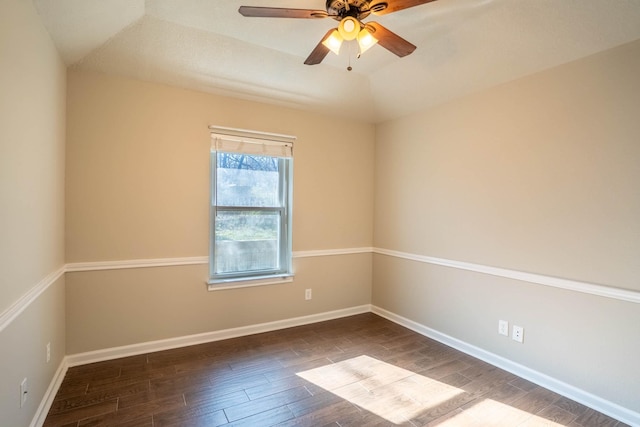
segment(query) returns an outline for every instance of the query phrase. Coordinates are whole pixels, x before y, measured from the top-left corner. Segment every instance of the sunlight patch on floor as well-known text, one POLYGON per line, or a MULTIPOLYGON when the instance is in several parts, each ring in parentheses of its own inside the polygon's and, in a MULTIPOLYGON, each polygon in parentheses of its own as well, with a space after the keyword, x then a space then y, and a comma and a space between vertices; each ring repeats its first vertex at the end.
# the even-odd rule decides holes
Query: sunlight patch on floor
POLYGON ((490 427, 491 426, 501 427, 508 426, 531 427, 561 427, 566 424, 559 424, 550 420, 534 415, 530 413, 499 402, 490 399, 486 399, 477 403, 449 418, 438 423, 438 427, 465 427, 478 425, 490 427))
POLYGON ((357 357, 329 365, 297 373, 297 375, 329 391, 346 400, 395 424, 401 424, 438 405, 464 392, 460 389, 429 378, 365 355, 357 357))

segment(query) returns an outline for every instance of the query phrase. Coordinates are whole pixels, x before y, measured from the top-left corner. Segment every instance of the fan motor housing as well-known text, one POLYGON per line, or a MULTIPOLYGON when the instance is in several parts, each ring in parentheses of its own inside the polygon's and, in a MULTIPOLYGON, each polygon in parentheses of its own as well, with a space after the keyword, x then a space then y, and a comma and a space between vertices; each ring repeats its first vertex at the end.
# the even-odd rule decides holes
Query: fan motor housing
POLYGON ((381 11, 387 7, 387 2, 377 2, 372 6, 372 0, 326 0, 326 10, 329 15, 336 15, 341 18, 349 16, 353 17, 359 20, 366 18, 373 11, 381 11))

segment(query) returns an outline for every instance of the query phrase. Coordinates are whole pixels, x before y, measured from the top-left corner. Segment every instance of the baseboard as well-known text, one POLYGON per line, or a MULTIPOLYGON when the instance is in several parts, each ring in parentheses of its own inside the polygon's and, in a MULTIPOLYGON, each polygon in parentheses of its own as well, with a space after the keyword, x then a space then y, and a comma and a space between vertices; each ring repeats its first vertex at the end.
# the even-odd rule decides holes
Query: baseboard
POLYGON ((98 350, 71 355, 65 357, 69 367, 81 365, 124 357, 182 347, 267 332, 329 320, 370 312, 372 306, 364 305, 299 317, 229 329, 167 339, 98 350))
POLYGON ((67 357, 64 357, 61 362, 45 393, 41 402, 37 409, 36 413, 33 418, 30 427, 39 427, 43 425, 57 392, 60 387, 68 369, 67 357))
POLYGON ((401 316, 376 306, 372 306, 371 311, 378 315, 427 337, 435 340, 488 363, 548 389, 625 423, 634 426, 640 426, 640 413, 628 409, 561 381, 500 356, 440 332, 401 316))

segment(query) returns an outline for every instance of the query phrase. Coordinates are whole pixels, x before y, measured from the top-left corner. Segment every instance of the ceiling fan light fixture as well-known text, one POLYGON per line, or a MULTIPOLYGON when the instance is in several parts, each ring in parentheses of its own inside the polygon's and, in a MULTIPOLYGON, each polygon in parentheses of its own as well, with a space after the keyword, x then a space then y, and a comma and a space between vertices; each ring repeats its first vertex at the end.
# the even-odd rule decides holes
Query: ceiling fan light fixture
POLYGON ((334 30, 331 34, 322 41, 322 44, 330 50, 337 55, 339 55, 340 48, 342 44, 343 39, 338 30, 334 30))
POLYGON ((356 39, 360 31, 360 24, 356 18, 350 16, 346 16, 348 17, 343 18, 338 26, 338 30, 343 39, 348 41, 356 39))
POLYGON ((360 50, 360 55, 366 51, 373 46, 378 43, 378 39, 375 38, 370 31, 364 28, 358 33, 357 39, 360 50))
POLYGON ((303 63, 307 65, 313 65, 321 63, 330 50, 338 55, 344 42, 357 41, 359 49, 358 57, 372 46, 378 44, 396 56, 403 57, 412 53, 417 48, 413 44, 376 22, 362 23, 372 13, 376 15, 384 15, 411 8, 435 1, 436 0, 326 0, 325 10, 279 7, 247 6, 240 6, 239 13, 243 16, 248 17, 309 19, 318 18, 331 18, 339 22, 337 28, 329 28, 303 63))

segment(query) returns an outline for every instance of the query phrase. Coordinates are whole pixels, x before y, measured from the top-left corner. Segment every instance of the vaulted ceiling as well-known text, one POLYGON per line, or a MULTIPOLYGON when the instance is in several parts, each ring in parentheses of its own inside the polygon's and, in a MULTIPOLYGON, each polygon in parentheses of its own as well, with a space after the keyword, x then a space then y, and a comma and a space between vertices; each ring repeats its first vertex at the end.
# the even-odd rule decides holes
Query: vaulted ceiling
POLYGON ((376 45, 357 59, 355 47, 344 46, 339 56, 329 53, 322 64, 309 66, 302 63, 327 31, 338 24, 331 19, 246 18, 237 13, 240 5, 325 9, 324 0, 32 0, 66 64, 72 68, 121 75, 219 94, 323 112, 329 112, 372 122, 391 119, 635 40, 640 39, 640 0, 440 0, 378 17, 370 16, 366 21, 375 20, 419 47, 412 55, 401 58, 376 45))

